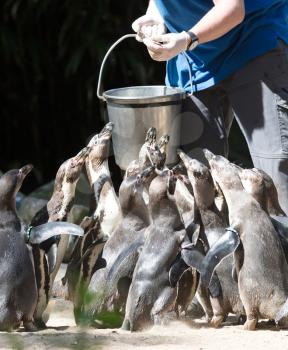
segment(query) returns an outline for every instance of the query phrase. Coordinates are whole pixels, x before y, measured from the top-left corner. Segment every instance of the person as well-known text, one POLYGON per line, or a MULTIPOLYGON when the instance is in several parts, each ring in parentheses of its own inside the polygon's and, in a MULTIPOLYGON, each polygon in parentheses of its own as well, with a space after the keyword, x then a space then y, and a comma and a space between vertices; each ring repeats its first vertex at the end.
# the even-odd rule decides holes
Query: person
POLYGON ((186 98, 182 120, 182 148, 191 156, 201 158, 201 148, 208 148, 214 153, 228 156, 228 136, 232 121, 235 117, 245 137, 255 167, 262 169, 271 176, 277 187, 281 206, 288 214, 288 39, 288 0, 281 0, 150 0, 146 14, 133 22, 132 27, 137 34, 136 39, 145 44, 152 59, 159 61, 166 61, 166 85, 184 88, 188 93, 193 90, 192 98, 186 98))

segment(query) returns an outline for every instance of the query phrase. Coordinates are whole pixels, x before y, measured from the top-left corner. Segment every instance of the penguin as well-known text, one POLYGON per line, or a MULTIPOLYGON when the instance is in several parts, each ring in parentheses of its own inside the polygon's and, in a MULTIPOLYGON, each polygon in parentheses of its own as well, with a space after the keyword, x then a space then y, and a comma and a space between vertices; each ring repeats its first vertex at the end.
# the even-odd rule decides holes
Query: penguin
POLYGON ((271 177, 262 170, 256 168, 248 169, 244 169, 237 167, 240 178, 243 185, 244 189, 254 197, 260 204, 263 210, 264 210, 272 216, 286 216, 285 212, 284 212, 279 203, 278 197, 278 193, 275 185, 271 177))
MULTIPOLYGON (((236 249, 234 254, 238 279, 238 284, 240 296, 246 312, 247 319, 244 325, 244 329, 249 330, 254 330, 257 324, 258 318, 268 318, 277 322, 283 321, 287 326, 288 270, 288 266, 281 245, 274 227, 268 214, 263 210, 258 202, 249 194, 244 189, 237 170, 228 160, 223 157, 210 154, 205 151, 205 155, 209 162, 212 176, 221 188, 227 202, 229 213, 230 235, 239 236, 243 248, 241 252, 237 252, 237 245, 233 245, 236 249)), ((224 243, 224 251, 226 248, 226 244, 223 240, 217 242, 217 248, 211 247, 214 255, 210 261, 214 266, 216 261, 221 261, 224 243)), ((204 276, 204 283, 209 284, 209 279, 204 276)))
POLYGON ((125 317, 122 328, 132 331, 136 331, 152 325, 162 323, 164 314, 174 310, 177 297, 177 288, 173 287, 169 284, 169 268, 175 260, 180 249, 181 244, 184 239, 186 232, 174 200, 170 200, 175 188, 176 180, 170 170, 165 170, 159 175, 153 179, 149 188, 149 204, 152 222, 145 232, 145 241, 134 271, 126 305, 125 317))
MULTIPOLYGON (((27 165, 19 169, 11 170, 0 177, 0 234, 1 238, 0 257, 0 330, 12 330, 20 326, 22 321, 26 331, 35 331, 38 329, 34 322, 34 314, 37 303, 37 289, 34 266, 34 261, 31 249, 31 244, 39 244, 55 235, 59 234, 59 227, 58 223, 51 223, 34 227, 27 228, 20 220, 16 211, 16 196, 25 178, 32 169, 32 165, 27 165)), ((63 224, 60 231, 70 230, 75 234, 83 234, 82 230, 78 230, 78 226, 71 224, 63 224)))
MULTIPOLYGON (((169 270, 169 281, 171 286, 177 286, 177 297, 175 305, 175 311, 178 318, 183 313, 187 315, 189 305, 190 305, 196 293, 199 281, 199 273, 196 269, 192 268, 185 263, 181 257, 181 253, 179 253, 169 270)), ((193 190, 187 176, 182 173, 178 164, 172 170, 177 179, 173 196, 170 196, 171 200, 174 200, 186 232, 191 228, 191 224, 197 216, 197 210, 194 198, 192 194, 193 190)))
MULTIPOLYGON (((213 180, 209 170, 206 166, 197 160, 189 158, 184 152, 180 151, 178 153, 186 168, 193 190, 195 201, 201 216, 202 221, 210 247, 224 234, 228 225, 228 221, 217 208, 215 202, 215 189, 213 180)), ((233 263, 233 257, 229 256, 219 264, 215 271, 220 281, 221 287, 221 294, 215 298, 210 297, 211 305, 213 309, 213 317, 210 324, 215 327, 219 327, 221 323, 225 320, 229 313, 233 313, 241 317, 245 315, 245 311, 239 295, 238 285, 232 277, 233 263)), ((203 290, 204 287, 200 283, 200 301, 205 310, 208 306, 207 315, 210 312, 209 301, 205 300, 206 294, 203 290)))
POLYGON ((121 222, 107 241, 103 249, 100 259, 103 267, 96 270, 91 279, 88 290, 91 294, 95 295, 95 300, 90 304, 84 306, 85 313, 93 316, 102 311, 109 310, 120 310, 124 307, 126 300, 131 278, 137 258, 134 254, 134 247, 135 243, 139 248, 143 243, 144 233, 150 222, 150 215, 142 194, 145 183, 150 181, 154 168, 150 168, 139 175, 134 175, 123 180, 119 190, 119 199, 121 207, 122 217, 121 222), (119 295, 118 284, 121 277, 125 285, 122 287, 123 293, 119 295), (126 262, 125 258, 133 255, 133 260, 129 260, 129 264, 123 263, 122 256, 126 262), (113 267, 117 266, 117 271, 113 271, 113 267), (120 257, 119 264, 115 261, 120 257))
POLYGON ((22 234, 22 225, 16 212, 16 195, 20 188, 24 179, 32 169, 32 165, 28 165, 18 170, 11 170, 0 177, 0 220, 1 224, 0 231, 1 238, 0 257, 0 330, 10 331, 20 326, 22 321, 26 331, 34 331, 38 328, 34 325, 33 314, 36 306, 37 298, 37 291, 34 273, 33 260, 31 255, 31 251, 27 246, 24 238, 22 234))
POLYGON ((245 191, 253 196, 257 201, 265 212, 270 215, 271 222, 276 230, 286 257, 286 261, 288 261, 288 222, 287 217, 284 212, 280 206, 278 199, 278 195, 277 190, 274 184, 272 179, 263 171, 256 168, 248 169, 244 169, 237 167, 238 173, 245 191))
POLYGON ((146 134, 145 142, 144 143, 140 149, 139 154, 139 165, 140 171, 142 171, 147 167, 153 165, 153 162, 151 158, 151 150, 155 149, 156 144, 157 132, 156 128, 152 127, 150 128, 149 128, 146 134))
POLYGON ((138 162, 140 171, 144 171, 146 167, 153 166, 160 170, 164 167, 166 159, 166 149, 170 138, 169 135, 162 135, 157 143, 157 131, 153 126, 147 130, 145 141, 140 149, 138 158, 138 162))
MULTIPOLYGON (((35 215, 31 222, 31 226, 37 226, 46 222, 55 222, 66 221, 69 213, 73 205, 76 186, 83 166, 86 158, 92 148, 86 146, 75 156, 65 161, 58 170, 56 175, 53 193, 46 206, 35 215)), ((35 274, 37 283, 38 295, 38 300, 34 315, 35 321, 39 328, 46 328, 45 323, 41 318, 48 304, 52 291, 54 280, 60 267, 69 241, 69 236, 59 238, 55 237, 44 242, 40 245, 33 245, 32 249, 34 258, 35 274)))
POLYGON ((95 217, 101 218, 101 228, 103 235, 110 236, 118 225, 121 219, 121 213, 119 201, 112 183, 108 163, 110 145, 111 137, 112 137, 113 123, 109 122, 95 138, 87 145, 92 148, 86 159, 85 164, 86 171, 90 185, 94 193, 96 204, 96 209, 94 213, 95 217))

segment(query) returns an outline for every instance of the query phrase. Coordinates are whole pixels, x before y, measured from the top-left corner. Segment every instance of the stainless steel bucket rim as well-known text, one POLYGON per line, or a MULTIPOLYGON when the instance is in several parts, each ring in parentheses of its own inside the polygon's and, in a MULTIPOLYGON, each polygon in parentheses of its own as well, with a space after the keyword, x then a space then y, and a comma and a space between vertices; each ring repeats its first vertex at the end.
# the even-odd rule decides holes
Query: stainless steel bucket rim
POLYGON ((122 104, 141 104, 171 102, 179 101, 179 102, 185 98, 187 94, 185 90, 177 87, 173 87, 162 85, 145 85, 143 86, 132 86, 108 90, 103 93, 104 98, 106 99, 108 103, 111 102, 122 104), (141 90, 146 89, 149 91, 158 89, 159 90, 163 90, 169 93, 159 93, 159 95, 153 95, 153 94, 145 96, 141 95, 133 96, 121 96, 121 91, 136 90, 141 90))

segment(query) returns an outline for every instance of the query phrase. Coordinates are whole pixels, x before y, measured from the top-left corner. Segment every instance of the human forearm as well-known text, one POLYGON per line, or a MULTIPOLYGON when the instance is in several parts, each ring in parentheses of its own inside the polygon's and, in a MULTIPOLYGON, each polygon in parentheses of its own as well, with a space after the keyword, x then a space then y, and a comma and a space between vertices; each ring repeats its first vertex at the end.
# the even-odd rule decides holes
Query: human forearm
POLYGON ((228 32, 233 28, 243 21, 245 14, 245 9, 244 0, 214 0, 214 7, 195 25, 190 29, 199 39, 199 43, 204 43, 218 38, 222 36, 228 32))

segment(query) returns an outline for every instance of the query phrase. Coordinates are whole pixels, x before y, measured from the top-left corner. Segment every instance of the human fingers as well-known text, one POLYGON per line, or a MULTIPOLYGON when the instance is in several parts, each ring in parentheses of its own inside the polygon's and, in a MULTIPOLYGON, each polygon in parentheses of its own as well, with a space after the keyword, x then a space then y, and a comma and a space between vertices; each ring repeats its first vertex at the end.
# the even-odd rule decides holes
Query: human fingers
POLYGON ((149 37, 145 37, 144 39, 143 37, 143 42, 146 46, 148 50, 154 52, 154 53, 158 53, 162 52, 163 47, 162 47, 161 43, 157 42, 153 40, 149 37))
POLYGON ((141 29, 141 31, 145 37, 151 37, 151 36, 153 32, 153 26, 155 25, 143 25, 141 29))
POLYGON ((136 39, 137 40, 141 42, 143 42, 144 37, 148 37, 147 38, 159 35, 158 30, 159 32, 158 25, 154 24, 155 25, 143 25, 139 31, 137 32, 136 39))
POLYGON ((143 26, 147 25, 151 26, 155 24, 159 23, 159 20, 150 15, 146 15, 148 14, 144 15, 135 20, 132 24, 132 28, 135 32, 139 32, 143 26))
POLYGON ((165 34, 166 32, 166 25, 165 27, 164 23, 160 23, 158 24, 154 24, 152 27, 152 31, 151 36, 155 36, 165 34))
POLYGON ((162 44, 162 47, 164 44, 164 46, 170 42, 171 42, 171 35, 170 33, 168 34, 160 34, 162 35, 157 34, 150 37, 150 38, 153 42, 157 42, 162 44))
POLYGON ((164 47, 159 43, 152 40, 150 39, 152 38, 145 38, 143 41, 146 46, 147 46, 148 52, 151 58, 156 61, 165 61, 166 59, 167 53, 167 49, 164 47))
POLYGON ((143 36, 141 32, 140 32, 136 34, 136 37, 135 37, 138 42, 143 42, 143 36))
POLYGON ((148 49, 148 52, 151 58, 155 61, 162 62, 160 61, 165 61, 165 59, 163 53, 161 52, 156 53, 148 49))

